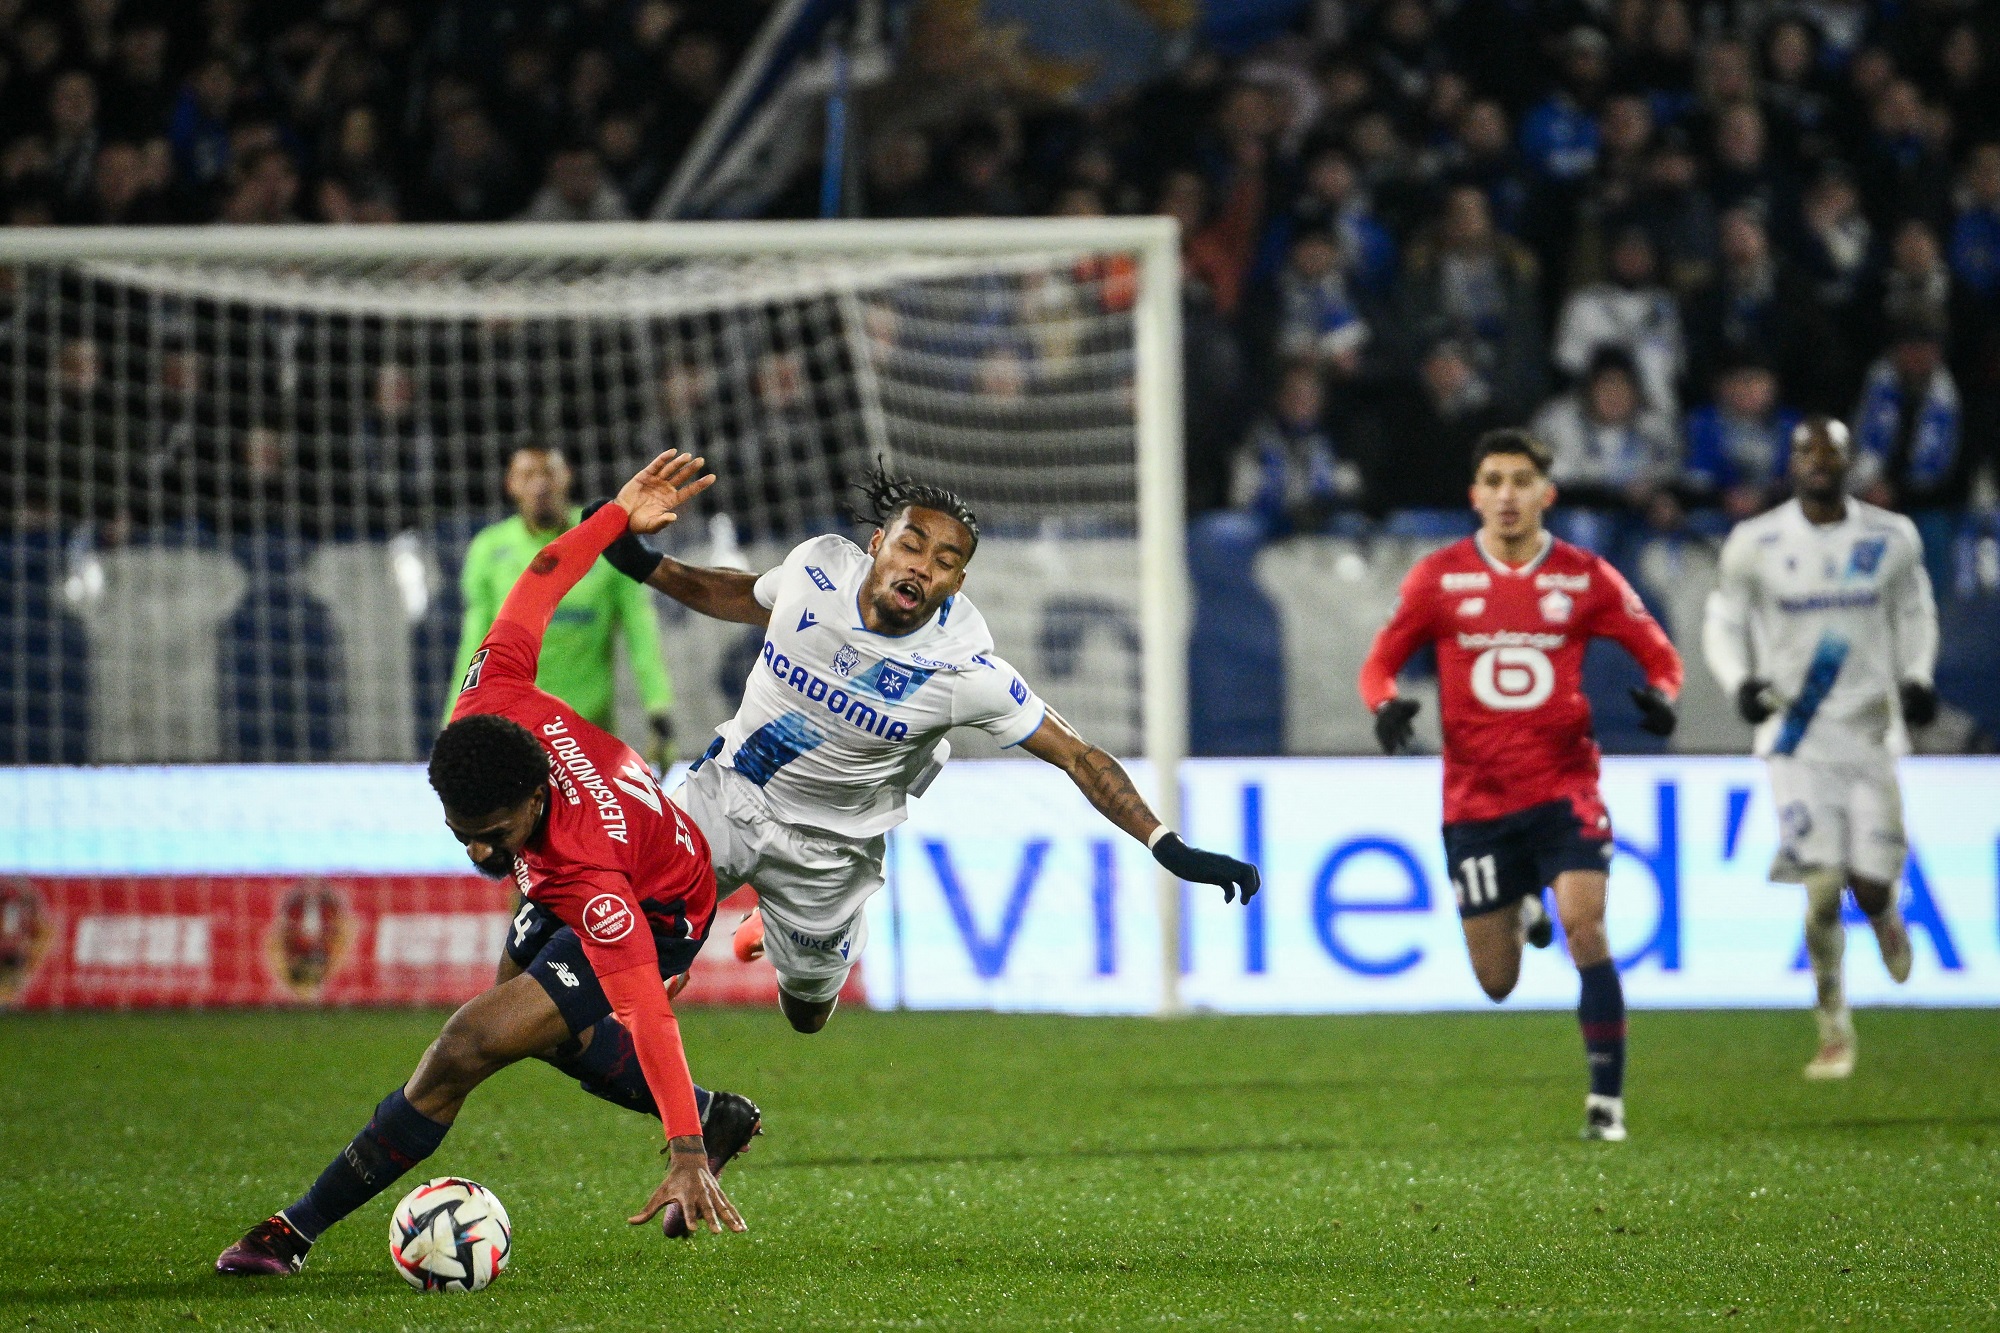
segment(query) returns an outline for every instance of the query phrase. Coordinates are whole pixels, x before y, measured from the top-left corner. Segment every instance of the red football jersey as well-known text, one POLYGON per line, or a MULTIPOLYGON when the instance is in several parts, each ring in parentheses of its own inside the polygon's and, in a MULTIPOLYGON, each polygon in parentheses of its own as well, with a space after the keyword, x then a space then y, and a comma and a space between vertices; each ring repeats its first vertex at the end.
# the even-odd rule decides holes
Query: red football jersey
MULTIPOLYGON (((551 609, 574 582, 550 555, 552 546, 523 577, 469 666, 451 717, 498 713, 530 731, 549 753, 552 802, 542 828, 515 859, 515 881, 525 897, 548 908, 575 931, 598 976, 641 964, 657 968, 654 931, 674 939, 704 935, 715 908, 715 885, 709 849, 698 827, 658 789, 645 762, 621 740, 580 717, 568 704, 534 686, 541 638, 531 628, 542 601, 551 609)), ((578 552, 586 571, 598 552, 578 552)))
POLYGON ((1682 682, 1682 664, 1671 642, 1621 575, 1607 561, 1550 537, 1541 554, 1517 570, 1489 557, 1475 537, 1433 553, 1409 571, 1389 623, 1378 633, 1360 677, 1361 696, 1371 711, 1396 695, 1395 675, 1419 646, 1436 644, 1444 740, 1446 823, 1496 818, 1556 799, 1569 799, 1587 828, 1610 830, 1597 789, 1600 751, 1593 738, 1591 712, 1581 687, 1583 654, 1591 637, 1615 639, 1638 660, 1650 684, 1676 698, 1682 682))

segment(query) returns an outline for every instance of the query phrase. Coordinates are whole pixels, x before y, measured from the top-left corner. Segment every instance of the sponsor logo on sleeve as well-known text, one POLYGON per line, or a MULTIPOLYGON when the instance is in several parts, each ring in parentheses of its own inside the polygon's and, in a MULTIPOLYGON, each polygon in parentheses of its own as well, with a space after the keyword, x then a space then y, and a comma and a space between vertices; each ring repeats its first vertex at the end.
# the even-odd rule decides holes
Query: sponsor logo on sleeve
POLYGON ((490 654, 491 649, 481 648, 471 659, 460 689, 460 693, 468 692, 478 687, 485 662, 490 654))
POLYGON ((835 583, 817 566, 807 565, 805 571, 814 584, 823 591, 835 591, 835 583))
POLYGON ((1017 676, 1012 681, 1009 687, 1009 694, 1018 705, 1026 705, 1029 696, 1029 692, 1023 681, 1017 676))
POLYGON ((594 941, 605 944, 614 943, 631 933, 636 917, 624 900, 615 894, 603 893, 593 898, 585 905, 582 916, 585 932, 594 941))
POLYGON ((1484 571, 1472 572, 1448 572, 1441 575, 1440 585, 1444 593, 1487 590, 1491 585, 1491 575, 1484 571))

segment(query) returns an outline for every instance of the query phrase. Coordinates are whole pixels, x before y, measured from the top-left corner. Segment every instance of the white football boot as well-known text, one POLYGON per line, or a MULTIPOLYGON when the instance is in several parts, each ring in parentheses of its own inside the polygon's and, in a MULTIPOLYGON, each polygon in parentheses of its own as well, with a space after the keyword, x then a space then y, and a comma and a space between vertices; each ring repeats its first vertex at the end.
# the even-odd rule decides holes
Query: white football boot
POLYGON ((1817 1054, 1803 1069, 1803 1075, 1807 1080, 1822 1081, 1845 1079, 1852 1074, 1856 1056, 1856 1041, 1850 1012, 1844 1007, 1834 1014, 1816 1011, 1820 1032, 1820 1045, 1817 1054))
POLYGON ((1614 1097, 1591 1093, 1586 1097, 1586 1120, 1580 1136, 1587 1141, 1623 1142, 1627 1139, 1622 1096, 1614 1097))
POLYGON ((1912 945, 1899 908, 1893 905, 1871 920, 1884 964, 1892 979, 1899 984, 1906 982, 1912 970, 1913 956, 1912 945))

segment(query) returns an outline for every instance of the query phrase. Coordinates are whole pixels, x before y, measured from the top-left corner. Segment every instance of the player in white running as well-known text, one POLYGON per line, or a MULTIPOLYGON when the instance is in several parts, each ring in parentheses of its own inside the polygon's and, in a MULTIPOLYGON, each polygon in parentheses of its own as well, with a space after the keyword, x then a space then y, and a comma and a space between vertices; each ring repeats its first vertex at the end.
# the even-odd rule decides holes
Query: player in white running
POLYGON ((741 706, 671 797, 692 816, 711 846, 721 897, 747 882, 758 891, 759 911, 739 938, 739 955, 755 957, 760 919, 762 948, 778 971, 782 1010, 797 1031, 823 1028, 867 939, 863 903, 882 886, 885 833, 904 820, 906 798, 923 791, 949 754, 946 733, 954 726, 974 726, 1065 771, 1098 812, 1151 849, 1157 862, 1185 881, 1215 884, 1246 902, 1260 884, 1254 865, 1190 847, 1157 819, 1115 758, 1083 739, 998 655, 984 619, 961 590, 978 542, 978 522, 964 500, 947 490, 888 476, 877 470, 861 484, 876 528, 866 552, 838 534, 816 537, 797 546, 781 565, 760 575, 683 565, 630 540, 605 552, 613 566, 706 616, 766 627, 759 659, 749 674, 741 706))
POLYGON ((1932 681, 1938 641, 1936 611, 1915 526, 1906 518, 1861 502, 1845 493, 1853 454, 1848 431, 1840 421, 1813 416, 1794 430, 1789 470, 1796 498, 1735 528, 1722 549, 1720 586, 1708 602, 1703 644, 1710 668, 1746 720, 1757 726, 1755 752, 1767 759, 1780 828, 1780 848, 1769 875, 1807 888, 1806 940, 1817 989, 1819 1052, 1803 1071, 1808 1079, 1841 1079, 1852 1073, 1857 1045, 1843 983, 1842 890, 1847 888, 1872 925, 1887 969, 1900 984, 1911 972, 1911 947, 1895 894, 1907 851, 1895 757, 1908 749, 1905 723, 1924 725, 1936 716, 1937 703, 1932 681))

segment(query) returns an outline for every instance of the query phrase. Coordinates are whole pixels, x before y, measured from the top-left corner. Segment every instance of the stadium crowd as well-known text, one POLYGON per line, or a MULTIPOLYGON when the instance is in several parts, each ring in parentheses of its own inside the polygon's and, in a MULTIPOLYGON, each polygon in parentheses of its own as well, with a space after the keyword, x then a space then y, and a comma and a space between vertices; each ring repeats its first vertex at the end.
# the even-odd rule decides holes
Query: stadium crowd
POLYGON ((1941 589, 1960 581, 1952 553, 1969 502, 1992 509, 1992 447, 2000 385, 2000 12, 1964 1, 1749 3, 1390 0, 1318 7, 1233 60, 1201 52, 1132 97, 1090 110, 968 105, 942 133, 914 125, 881 128, 869 156, 869 209, 883 215, 1166 212, 1182 221, 1188 283, 1190 486, 1195 507, 1248 509, 1273 534, 1349 526, 1394 510, 1462 509, 1466 447, 1489 426, 1530 420, 1556 450, 1558 480, 1601 550, 1667 531, 1713 534, 1781 497, 1789 433, 1802 412, 1831 412, 1852 422, 1862 454, 1861 493, 1916 518, 1941 589))

